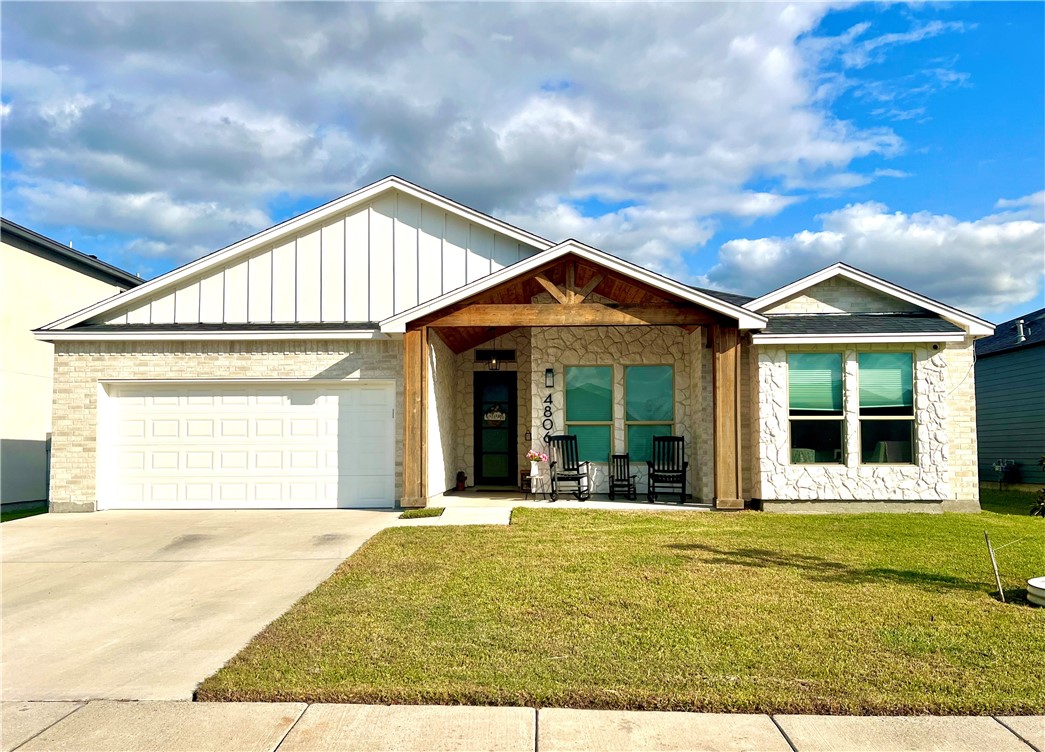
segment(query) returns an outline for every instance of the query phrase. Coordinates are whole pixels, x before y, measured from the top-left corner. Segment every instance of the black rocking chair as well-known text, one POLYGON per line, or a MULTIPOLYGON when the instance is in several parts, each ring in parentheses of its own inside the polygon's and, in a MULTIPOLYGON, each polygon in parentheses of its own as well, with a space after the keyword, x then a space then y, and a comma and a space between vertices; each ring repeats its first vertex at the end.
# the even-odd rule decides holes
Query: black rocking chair
POLYGON ((609 499, 614 500, 618 491, 626 494, 626 498, 633 501, 637 499, 636 480, 636 474, 630 474, 630 459, 629 454, 613 454, 610 458, 609 499))
POLYGON ((551 457, 550 470, 551 489, 550 494, 551 501, 557 501, 560 491, 571 490, 562 488, 562 484, 573 485, 572 493, 580 502, 590 498, 589 462, 579 460, 578 443, 576 435, 557 435, 548 438, 551 457))
POLYGON ((678 490, 680 503, 686 503, 686 482, 688 463, 685 459, 685 439, 680 436, 653 436, 652 459, 647 461, 649 477, 647 499, 651 503, 656 501, 658 492, 678 490))

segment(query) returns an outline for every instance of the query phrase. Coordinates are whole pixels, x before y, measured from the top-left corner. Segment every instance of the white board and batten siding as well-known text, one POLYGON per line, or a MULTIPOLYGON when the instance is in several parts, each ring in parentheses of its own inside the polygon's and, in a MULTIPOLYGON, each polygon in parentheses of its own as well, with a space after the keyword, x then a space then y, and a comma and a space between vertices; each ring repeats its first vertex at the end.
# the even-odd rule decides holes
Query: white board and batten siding
POLYGON ((240 324, 377 322, 456 289, 538 253, 538 249, 397 190, 390 190, 362 206, 354 207, 257 250, 248 252, 181 284, 106 317, 104 324, 240 324))
POLYGON ((108 384, 100 406, 99 459, 99 509, 387 508, 394 505, 394 383, 364 381, 332 384, 271 382, 267 383, 169 383, 128 382, 108 384))

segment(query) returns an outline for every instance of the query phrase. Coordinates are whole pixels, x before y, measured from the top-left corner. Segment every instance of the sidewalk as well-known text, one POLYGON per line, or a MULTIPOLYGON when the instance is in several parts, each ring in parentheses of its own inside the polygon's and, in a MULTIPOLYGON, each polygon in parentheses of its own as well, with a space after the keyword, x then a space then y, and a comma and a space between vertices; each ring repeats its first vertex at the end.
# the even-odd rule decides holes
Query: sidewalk
POLYGON ((451 706, 392 706, 285 703, 93 702, 3 702, 2 752, 153 752, 306 752, 363 751, 472 752, 596 751, 645 752, 655 750, 721 752, 891 752, 932 750, 936 752, 1045 752, 1045 717, 867 717, 713 714, 451 706))

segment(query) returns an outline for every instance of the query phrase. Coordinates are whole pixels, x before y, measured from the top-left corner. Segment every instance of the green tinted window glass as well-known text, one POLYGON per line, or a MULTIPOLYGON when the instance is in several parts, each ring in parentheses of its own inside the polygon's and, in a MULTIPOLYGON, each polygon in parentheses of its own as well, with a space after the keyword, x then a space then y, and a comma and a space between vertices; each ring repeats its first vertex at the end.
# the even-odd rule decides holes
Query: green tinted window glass
POLYGON ((671 366, 627 366, 625 370, 626 421, 669 421, 674 419, 673 371, 671 366))
POLYGON ((791 411, 800 411, 824 413, 842 413, 842 355, 833 353, 793 353, 788 356, 789 374, 789 405, 791 411))
POLYGON ((566 425, 566 433, 577 436, 579 460, 584 461, 607 463, 611 452, 611 428, 607 425, 566 425))
POLYGON ((607 366, 596 367, 565 367, 565 414, 566 422, 574 421, 595 422, 612 420, 612 368, 607 366))
POLYGON ((644 462, 652 458, 653 436, 668 436, 673 435, 673 427, 670 423, 661 425, 628 425, 627 430, 627 448, 629 456, 631 462, 644 462))
POLYGON ((913 359, 911 353, 860 353, 858 356, 860 408, 902 408, 902 412, 909 414, 913 409, 913 359))

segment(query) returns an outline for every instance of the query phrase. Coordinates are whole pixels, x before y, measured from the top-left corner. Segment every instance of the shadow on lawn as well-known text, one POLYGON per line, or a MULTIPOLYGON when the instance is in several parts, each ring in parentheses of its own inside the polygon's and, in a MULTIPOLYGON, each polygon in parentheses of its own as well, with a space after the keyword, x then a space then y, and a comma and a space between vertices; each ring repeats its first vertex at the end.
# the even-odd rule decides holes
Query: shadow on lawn
POLYGON ((670 544, 670 548, 683 551, 703 552, 711 556, 702 557, 706 563, 718 565, 737 565, 749 567, 784 567, 798 570, 812 582, 844 582, 854 584, 886 582, 911 585, 934 590, 946 588, 968 591, 983 591, 986 585, 981 582, 974 582, 951 576, 908 570, 877 567, 873 568, 860 567, 806 554, 749 548, 723 549, 700 543, 670 544))

